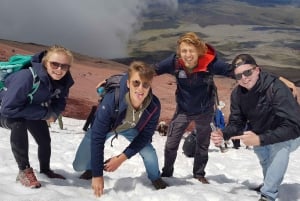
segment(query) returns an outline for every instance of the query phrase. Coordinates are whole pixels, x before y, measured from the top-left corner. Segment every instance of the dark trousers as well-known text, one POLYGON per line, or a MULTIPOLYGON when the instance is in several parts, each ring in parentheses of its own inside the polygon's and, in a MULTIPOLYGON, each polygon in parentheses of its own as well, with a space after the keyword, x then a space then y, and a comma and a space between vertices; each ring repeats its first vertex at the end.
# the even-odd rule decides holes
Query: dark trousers
POLYGON ((187 128, 189 124, 193 121, 195 122, 196 132, 196 147, 194 159, 193 176, 197 178, 205 176, 205 168, 207 164, 208 160, 208 150, 210 143, 210 132, 211 134, 210 122, 212 121, 214 113, 212 108, 206 113, 194 115, 188 115, 184 113, 176 112, 173 117, 172 121, 170 123, 167 135, 167 138, 165 146, 164 162, 163 173, 165 172, 168 176, 173 174, 175 159, 176 161, 178 146, 179 148, 180 141, 187 128))
POLYGON ((46 120, 25 120, 20 118, 16 119, 6 118, 1 117, 0 124, 1 122, 1 127, 11 129, 11 135, 10 139, 11 147, 13 154, 20 170, 23 170, 30 167, 28 152, 29 151, 28 136, 27 130, 29 131, 38 145, 38 157, 40 165, 40 171, 46 171, 50 169, 51 144, 50 132, 46 120))

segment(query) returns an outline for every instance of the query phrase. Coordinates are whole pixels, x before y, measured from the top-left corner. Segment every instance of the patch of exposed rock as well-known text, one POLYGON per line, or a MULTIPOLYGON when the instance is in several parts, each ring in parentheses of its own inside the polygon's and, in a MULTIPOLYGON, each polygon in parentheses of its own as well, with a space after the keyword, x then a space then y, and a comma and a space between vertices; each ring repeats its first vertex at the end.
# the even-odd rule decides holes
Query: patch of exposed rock
MULTIPOLYGON (((63 116, 78 119, 85 119, 88 115, 92 106, 98 104, 98 98, 95 86, 101 81, 109 76, 117 73, 126 71, 127 66, 112 61, 92 58, 76 54, 74 64, 71 68, 71 73, 75 82, 75 83, 71 89, 66 109, 63 113, 63 116)), ((162 110, 160 120, 166 121, 168 123, 171 119, 175 110, 176 105, 175 102, 175 95, 176 83, 173 77, 169 75, 162 75, 154 78, 153 93, 159 97, 162 106, 162 110)), ((27 44, 12 42, 14 43, 0 41, 0 60, 3 61, 7 60, 12 54, 32 54, 41 50, 45 47, 37 46, 33 44, 27 44)), ((216 77, 215 79, 217 87, 218 87, 219 99, 225 103, 225 108, 222 109, 225 115, 226 121, 228 117, 230 101, 230 95, 231 91, 236 84, 235 80, 222 77, 216 77)), ((299 87, 297 91, 300 91, 299 87)))

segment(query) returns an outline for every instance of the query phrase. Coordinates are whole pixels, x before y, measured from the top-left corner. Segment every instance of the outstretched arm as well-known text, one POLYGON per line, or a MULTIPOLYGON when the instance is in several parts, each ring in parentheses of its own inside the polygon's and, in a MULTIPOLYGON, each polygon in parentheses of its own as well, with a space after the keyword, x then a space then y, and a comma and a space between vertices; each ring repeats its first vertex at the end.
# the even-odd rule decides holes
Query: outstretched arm
POLYGON ((300 98, 300 95, 299 95, 296 87, 294 83, 281 76, 279 78, 287 87, 291 89, 292 92, 294 97, 295 97, 297 100, 299 96, 300 98))
POLYGON ((99 197, 103 195, 104 191, 104 180, 103 176, 99 176, 101 177, 94 177, 92 178, 92 182, 91 186, 94 191, 94 195, 97 197, 99 197))

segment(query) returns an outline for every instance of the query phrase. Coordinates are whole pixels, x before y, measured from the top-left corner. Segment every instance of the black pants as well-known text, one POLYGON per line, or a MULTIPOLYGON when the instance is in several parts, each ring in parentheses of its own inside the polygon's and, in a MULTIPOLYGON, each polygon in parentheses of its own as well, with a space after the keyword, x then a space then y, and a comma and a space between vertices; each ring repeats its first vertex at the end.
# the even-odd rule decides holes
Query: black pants
POLYGON ((20 170, 23 170, 30 167, 28 152, 29 148, 28 139, 28 135, 27 130, 29 130, 34 139, 38 145, 38 157, 40 165, 40 171, 46 171, 50 169, 51 144, 50 132, 46 120, 26 120, 19 118, 18 119, 6 118, 1 117, 0 121, 1 125, 0 126, 4 128, 7 128, 11 130, 11 135, 10 139, 11 147, 13 154, 20 170))
POLYGON ((195 122, 196 130, 196 147, 194 159, 193 174, 194 177, 197 178, 205 176, 205 168, 207 164, 208 160, 208 150, 210 143, 210 132, 211 134, 210 122, 212 121, 214 113, 212 107, 209 111, 203 114, 193 115, 188 115, 180 112, 176 112, 173 117, 172 121, 171 121, 168 129, 167 138, 165 146, 164 161, 164 166, 162 170, 167 175, 173 175, 174 165, 177 156, 177 152, 180 142, 185 131, 189 124, 193 121, 195 122))

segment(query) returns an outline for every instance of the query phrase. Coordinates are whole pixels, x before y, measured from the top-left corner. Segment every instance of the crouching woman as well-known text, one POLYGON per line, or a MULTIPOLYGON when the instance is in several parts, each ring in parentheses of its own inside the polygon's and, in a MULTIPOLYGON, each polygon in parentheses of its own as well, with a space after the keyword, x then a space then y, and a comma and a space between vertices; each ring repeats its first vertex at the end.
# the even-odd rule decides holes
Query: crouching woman
POLYGON ((66 99, 69 93, 69 89, 74 83, 69 70, 73 61, 73 56, 70 51, 63 47, 54 45, 45 51, 38 53, 32 57, 31 63, 32 69, 23 69, 8 76, 5 80, 5 89, 0 92, 1 107, 0 112, 0 126, 11 130, 11 136, 10 138, 11 148, 19 169, 17 180, 26 187, 35 188, 41 187, 40 183, 37 179, 31 166, 30 165, 28 153, 29 149, 28 136, 27 130, 29 131, 38 145, 38 156, 40 172, 51 178, 65 179, 62 175, 53 172, 50 168, 51 144, 51 140, 48 123, 53 122, 57 119, 60 113, 65 109, 66 103, 66 99))

